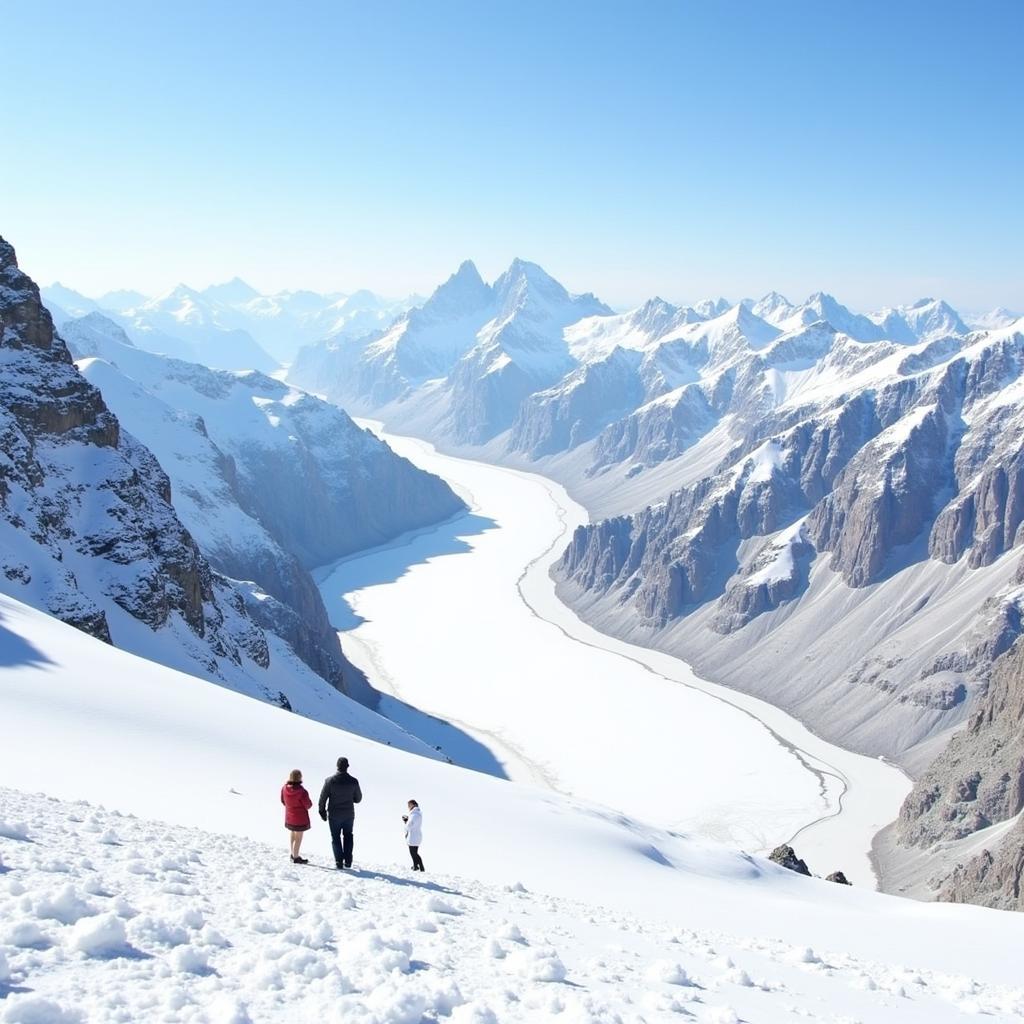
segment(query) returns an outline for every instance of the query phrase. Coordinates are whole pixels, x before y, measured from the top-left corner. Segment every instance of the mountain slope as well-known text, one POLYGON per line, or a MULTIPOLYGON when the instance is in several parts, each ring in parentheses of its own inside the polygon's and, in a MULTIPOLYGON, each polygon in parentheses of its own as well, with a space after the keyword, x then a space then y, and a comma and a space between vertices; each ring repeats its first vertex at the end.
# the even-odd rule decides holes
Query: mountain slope
MULTIPOLYGON (((0 764, 5 781, 65 802, 0 790, 5 835, 0 841, 5 872, 0 901, 6 921, 0 945, 9 974, 5 1009, 45 999, 99 1021, 159 1011, 172 1020, 222 1012, 226 1018, 301 1020, 324 1014, 391 1024, 450 1014, 453 1021, 567 1019, 661 1020, 687 1013, 702 1024, 743 1019, 773 1022, 826 1011, 874 1021, 946 1021, 979 1011, 1014 1020, 1024 1009, 1015 956, 1024 918, 973 908, 921 904, 799 876, 762 860, 645 826, 610 810, 415 757, 136 660, 3 597, 0 711, 6 729, 0 764), (356 824, 356 871, 343 874, 287 865, 278 793, 283 772, 300 763, 312 788, 343 751, 366 791, 356 824), (424 807, 426 877, 406 873, 399 814, 412 792, 424 807), (107 750, 132 768, 111 791, 107 750), (164 825, 146 818, 158 806, 164 825)), ((315 865, 325 863, 326 830, 317 826, 303 846, 315 865)))
MULTIPOLYGON (((416 470, 354 424, 340 411, 259 374, 235 375, 173 360, 134 348, 118 326, 98 313, 65 324, 63 331, 85 377, 98 388, 124 425, 153 451, 170 476, 177 512, 216 569, 235 579, 251 580, 278 602, 249 601, 250 614, 286 637, 309 666, 334 684, 354 693, 359 675, 347 671, 338 640, 308 569, 446 517, 463 506, 444 484, 416 470)), ((373 692, 360 687, 361 699, 370 700, 373 692)))
MULTIPOLYGON (((163 433, 166 427, 152 410, 151 399, 179 412, 178 422, 190 417, 186 432, 197 429, 217 448, 238 503, 309 570, 356 551, 383 543, 401 533, 443 520, 464 507, 444 482, 413 467, 336 407, 258 373, 229 373, 150 354, 125 343, 113 324, 94 317, 68 324, 66 332, 77 355, 99 359, 138 387, 134 390, 122 387, 110 401, 140 437, 159 448, 187 487, 202 490, 202 480, 189 478, 189 461, 177 453, 187 442, 163 433)), ((229 533, 212 512, 204 529, 229 533)), ((112 373, 94 361, 85 368, 87 376, 112 373)), ((213 545, 220 552, 230 548, 230 537, 225 536, 213 545)))
POLYGON ((801 390, 768 379, 771 400, 754 406, 762 382, 743 401, 754 410, 732 452, 693 484, 670 495, 665 503, 581 529, 561 563, 567 593, 587 605, 607 629, 627 632, 681 653, 717 678, 785 704, 843 743, 904 758, 917 743, 962 721, 972 696, 984 687, 990 665, 1012 637, 1014 597, 999 594, 1017 567, 1011 553, 1021 542, 1021 411, 1015 397, 1020 387, 1024 335, 1008 330, 965 338, 952 348, 925 343, 856 372, 847 384, 833 383, 813 405, 805 374, 801 390), (835 663, 823 686, 821 661, 781 662, 778 673, 754 659, 754 651, 817 650, 826 635, 835 663), (897 594, 916 594, 916 608, 882 620, 867 618, 897 594), (921 649, 910 638, 942 623, 942 640, 921 649), (834 714, 836 689, 850 693, 849 714, 834 714), (851 612, 861 606, 870 628, 852 629, 851 612), (757 671, 740 667, 744 656, 757 671))
MULTIPOLYGON (((303 663, 283 636, 260 627, 249 610, 255 603, 266 617, 276 617, 275 601, 252 584, 240 586, 214 572, 172 507, 170 482, 151 452, 121 426, 96 389, 78 372, 39 298, 38 288, 18 267, 12 246, 0 240, 0 480, 0 589, 99 638, 200 677, 327 720, 352 720, 350 701, 303 663)), ((407 746, 420 745, 393 726, 367 712, 359 718, 373 733, 407 746)))
MULTIPOLYGON (((1009 831, 984 842, 982 850, 944 873, 937 869, 928 881, 944 898, 1013 910, 1024 910, 1024 829, 1017 820, 1024 809, 1024 642, 1018 642, 996 662, 988 691, 980 700, 966 727, 958 733, 919 779, 905 803, 894 832, 903 847, 930 849, 939 844, 953 844, 976 833, 984 834, 1000 824, 1017 822, 1009 831)), ((1024 591, 1024 562, 1016 580, 1024 591)))

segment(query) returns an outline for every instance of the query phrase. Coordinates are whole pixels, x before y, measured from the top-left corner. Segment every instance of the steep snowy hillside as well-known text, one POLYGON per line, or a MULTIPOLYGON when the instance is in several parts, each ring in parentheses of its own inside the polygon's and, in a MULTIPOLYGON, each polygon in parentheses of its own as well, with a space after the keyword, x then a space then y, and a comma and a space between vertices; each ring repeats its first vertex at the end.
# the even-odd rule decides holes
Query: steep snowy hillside
POLYGON ((218 552, 244 559, 245 542, 231 543, 232 529, 204 493, 203 476, 185 453, 196 431, 219 453, 220 474, 228 479, 239 504, 307 568, 322 565, 361 549, 381 544, 401 533, 446 519, 464 506, 443 481, 417 469, 366 430, 361 429, 340 409, 260 373, 229 373, 154 355, 129 345, 112 323, 95 315, 66 325, 65 334, 75 356, 86 357, 85 375, 110 391, 109 403, 129 428, 155 451, 174 481, 178 477, 193 499, 203 506, 196 527, 218 552))
MULTIPOLYGON (((275 600, 253 584, 239 585, 214 572, 171 505, 171 484, 152 453, 122 427, 97 390, 78 371, 40 302, 38 289, 18 267, 12 247, 0 239, 0 563, 0 589, 110 643, 190 673, 333 722, 349 714, 350 701, 302 662, 283 635, 260 627, 250 609, 258 606, 260 622, 275 621, 275 600)), ((370 716, 374 733, 408 745, 416 743, 389 724, 370 716)))
POLYGON ((334 684, 342 687, 346 668, 336 635, 308 569, 391 539, 399 533, 445 519, 463 506, 442 482, 415 469, 333 407, 257 373, 233 374, 165 358, 133 347, 119 327, 99 313, 65 323, 62 333, 86 378, 98 388, 123 425, 154 453, 170 477, 176 510, 212 565, 230 578, 253 581, 276 601, 249 600, 250 615, 286 638, 309 666, 334 684))
POLYGON ((921 904, 803 877, 762 860, 645 826, 612 811, 410 755, 140 661, 7 599, 0 599, 0 712, 5 730, 0 769, 8 789, 0 790, 0 966, 0 1009, 6 1021, 223 1020, 356 1020, 381 1024, 449 1019, 453 1022, 567 1020, 647 1022, 683 1018, 709 1024, 755 1020, 950 1021, 981 1013, 1009 1021, 1024 1015, 1015 951, 1024 935, 1024 918, 976 908, 921 904), (357 814, 355 871, 331 871, 325 829, 317 823, 304 844, 308 867, 287 863, 278 794, 284 772, 299 765, 313 792, 340 752, 348 756, 366 794, 357 814), (424 876, 408 872, 399 816, 413 793, 424 809, 424 876))

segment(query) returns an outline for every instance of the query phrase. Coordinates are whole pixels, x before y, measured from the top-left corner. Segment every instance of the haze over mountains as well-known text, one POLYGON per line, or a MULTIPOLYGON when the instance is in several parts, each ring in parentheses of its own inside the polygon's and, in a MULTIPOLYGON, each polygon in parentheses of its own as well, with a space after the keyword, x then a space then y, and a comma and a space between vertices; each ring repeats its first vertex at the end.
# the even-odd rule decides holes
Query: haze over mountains
POLYGON ((271 370, 291 360, 301 345, 332 337, 365 335, 386 325, 415 301, 415 295, 403 300, 387 300, 366 290, 343 293, 320 294, 303 290, 263 295, 237 277, 228 282, 198 291, 182 283, 159 296, 148 297, 131 290, 111 291, 93 300, 59 283, 41 289, 43 298, 57 325, 99 311, 118 323, 138 347, 161 354, 202 363, 215 368, 271 370))

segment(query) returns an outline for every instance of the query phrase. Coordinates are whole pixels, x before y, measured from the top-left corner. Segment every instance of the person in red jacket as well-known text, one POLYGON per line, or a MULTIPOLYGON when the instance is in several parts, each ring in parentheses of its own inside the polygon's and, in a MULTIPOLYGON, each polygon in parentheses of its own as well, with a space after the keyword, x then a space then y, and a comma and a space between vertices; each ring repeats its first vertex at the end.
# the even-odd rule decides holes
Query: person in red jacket
POLYGON ((310 827, 309 810, 312 806, 311 798, 302 784, 302 773, 298 769, 290 771, 288 779, 281 791, 281 802, 285 808, 285 827, 290 833, 290 850, 292 863, 305 864, 309 861, 300 856, 300 851, 303 835, 310 827))

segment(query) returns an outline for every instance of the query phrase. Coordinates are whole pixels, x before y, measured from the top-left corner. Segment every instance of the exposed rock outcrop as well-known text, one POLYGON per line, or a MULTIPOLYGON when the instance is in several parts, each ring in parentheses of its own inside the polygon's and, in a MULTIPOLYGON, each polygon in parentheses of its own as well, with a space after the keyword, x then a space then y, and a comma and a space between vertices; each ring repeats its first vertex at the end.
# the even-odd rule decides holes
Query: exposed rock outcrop
POLYGON ((792 847, 788 845, 780 845, 773 850, 769 856, 769 860, 785 868, 801 875, 810 876, 810 872, 805 861, 799 858, 792 847))
POLYGON ((0 239, 0 436, 3 440, 0 462, 0 499, 6 531, 3 559, 8 568, 24 558, 14 532, 31 537, 39 557, 26 582, 44 609, 109 641, 107 614, 77 578, 83 571, 95 579, 101 592, 129 614, 154 629, 164 624, 174 611, 201 637, 208 627, 205 604, 213 600, 212 575, 204 559, 170 506, 170 483, 150 453, 122 430, 97 391, 78 373, 62 340, 54 332, 49 312, 40 304, 38 288, 18 267, 12 246, 0 239))
POLYGON ((927 847, 941 840, 958 839, 1015 816, 1024 808, 1024 641, 1019 641, 995 663, 987 695, 981 698, 966 727, 958 733, 925 773, 917 781, 900 812, 899 837, 904 844, 927 847))
POLYGON ((975 903, 999 909, 1024 911, 1024 821, 1017 824, 993 849, 985 849, 964 864, 958 864, 942 884, 939 894, 940 899, 956 902, 975 903))

